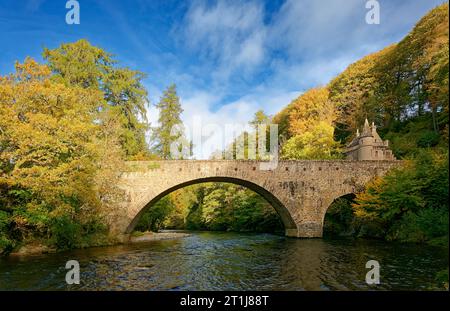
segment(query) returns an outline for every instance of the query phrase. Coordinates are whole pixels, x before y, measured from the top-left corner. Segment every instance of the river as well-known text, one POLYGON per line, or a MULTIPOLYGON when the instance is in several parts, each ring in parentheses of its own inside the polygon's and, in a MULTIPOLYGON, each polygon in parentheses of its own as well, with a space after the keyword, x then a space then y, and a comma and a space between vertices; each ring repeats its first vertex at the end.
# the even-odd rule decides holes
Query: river
POLYGON ((0 259, 0 290, 206 290, 425 290, 436 289, 435 277, 437 272, 448 267, 448 250, 428 246, 345 239, 298 239, 268 234, 255 234, 211 232, 195 232, 188 237, 178 239, 157 241, 106 247, 101 247, 27 257, 10 257, 0 259), (65 265, 68 260, 78 260, 81 268, 80 285, 66 285, 65 280, 66 270, 65 265), (368 271, 365 264, 369 260, 377 260, 380 264, 380 285, 367 285, 364 277, 368 271))

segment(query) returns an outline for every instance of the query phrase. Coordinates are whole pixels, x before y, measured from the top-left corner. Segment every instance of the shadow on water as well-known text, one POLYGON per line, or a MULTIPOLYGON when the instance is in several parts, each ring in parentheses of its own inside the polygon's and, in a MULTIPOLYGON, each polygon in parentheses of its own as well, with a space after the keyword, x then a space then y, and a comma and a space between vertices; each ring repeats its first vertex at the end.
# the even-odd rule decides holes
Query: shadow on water
POLYGON ((0 290, 216 290, 426 290, 435 289, 435 277, 437 272, 448 267, 448 250, 433 247, 347 239, 297 239, 268 234, 205 232, 194 232, 191 236, 184 238, 115 246, 94 248, 22 258, 15 257, 0 259, 0 290), (66 285, 65 280, 65 262, 73 259, 78 260, 81 267, 81 285, 66 285), (378 260, 381 267, 381 284, 374 286, 365 284, 365 276, 368 271, 365 267, 367 260, 378 260))

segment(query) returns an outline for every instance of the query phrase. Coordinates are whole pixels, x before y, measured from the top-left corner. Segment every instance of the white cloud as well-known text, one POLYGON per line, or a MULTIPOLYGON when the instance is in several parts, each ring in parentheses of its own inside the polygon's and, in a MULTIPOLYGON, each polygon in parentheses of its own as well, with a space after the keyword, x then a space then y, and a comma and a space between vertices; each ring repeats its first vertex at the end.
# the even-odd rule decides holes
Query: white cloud
MULTIPOLYGON (((293 92, 283 93, 270 90, 263 91, 264 86, 259 87, 260 92, 249 94, 237 100, 222 105, 214 111, 214 107, 223 102, 223 98, 214 94, 214 92, 209 93, 204 91, 192 91, 188 97, 181 97, 181 103, 184 110, 182 114, 182 120, 192 140, 194 133, 199 133, 198 128, 203 127, 202 139, 201 143, 194 146, 194 157, 197 159, 208 159, 211 155, 211 153, 230 144, 233 138, 229 132, 225 133, 229 125, 247 126, 257 110, 262 109, 268 114, 274 114, 299 95, 301 92, 293 92), (207 132, 212 129, 220 129, 212 134, 207 132)), ((153 126, 157 126, 158 112, 154 106, 148 110, 148 117, 153 126)))
POLYGON ((312 59, 308 62, 300 62, 298 63, 287 60, 280 60, 274 61, 271 65, 273 72, 270 80, 266 84, 268 89, 283 89, 287 90, 292 89, 300 90, 304 91, 312 87, 323 86, 340 73, 345 70, 347 66, 359 59, 360 55, 350 54, 330 59, 322 58, 312 59))
POLYGON ((287 50, 289 56, 296 58, 303 57, 304 61, 308 61, 304 56, 319 55, 326 52, 333 52, 330 56, 332 57, 337 50, 332 50, 349 44, 349 40, 354 36, 356 29, 364 23, 364 18, 366 11, 365 6, 365 2, 360 0, 329 0, 325 1, 307 0, 302 1, 292 0, 287 0, 275 15, 269 33, 270 44, 280 49, 287 50), (349 24, 353 21, 353 25, 349 24))
MULTIPOLYGON (((297 91, 284 93, 266 89, 266 93, 262 90, 266 87, 260 86, 261 92, 246 95, 237 100, 223 105, 218 110, 213 110, 212 107, 217 106, 217 103, 222 102, 222 99, 213 95, 204 92, 200 92, 189 98, 182 100, 184 110, 183 117, 183 121, 188 128, 192 131, 195 121, 201 120, 201 126, 214 125, 223 130, 210 137, 203 137, 204 141, 208 141, 210 145, 213 143, 217 146, 228 146, 232 141, 232 133, 229 132, 229 125, 237 125, 243 127, 247 126, 250 120, 252 120, 255 112, 262 108, 267 114, 272 115, 278 112, 286 105, 301 93, 297 91)), ((194 146, 194 154, 197 159, 206 159, 210 157, 211 153, 221 148, 205 148, 201 149, 200 146, 194 146)), ((236 136, 241 132, 235 132, 236 136)))
POLYGON ((206 159, 210 157, 211 153, 219 149, 223 149, 228 144, 232 142, 230 139, 226 139, 225 128, 227 124, 247 124, 250 116, 254 113, 254 107, 248 102, 242 100, 223 105, 216 111, 212 109, 221 99, 211 94, 200 92, 190 97, 182 100, 182 104, 184 109, 183 118, 184 125, 189 129, 191 136, 194 140, 194 154, 197 159, 206 159), (193 137, 201 133, 202 137, 193 137), (214 133, 208 132, 215 129, 214 133), (202 132, 197 131, 199 127, 202 132))
MULTIPOLYGON (((253 1, 243 2, 219 0, 212 3, 196 1, 191 3, 180 25, 174 28, 173 33, 181 44, 180 49, 184 48, 192 53, 187 67, 170 67, 164 73, 177 83, 184 111, 182 119, 190 128, 196 116, 204 123, 217 124, 223 128, 230 123, 247 124, 257 110, 262 109, 269 114, 275 114, 301 93, 309 88, 326 84, 349 65, 364 56, 401 39, 428 9, 431 4, 418 1, 401 1, 395 3, 381 0, 381 25, 368 25, 365 21, 366 9, 364 0, 286 0, 276 12, 266 12, 263 1, 253 1), (234 96, 238 99, 228 100, 234 96)), ((208 158, 212 150, 201 150, 194 148, 197 158, 208 158)), ((219 141, 223 137, 211 136, 211 141, 219 141)), ((440 0, 429 0, 438 4, 440 0)))
POLYGON ((199 53, 204 60, 218 66, 215 75, 218 78, 226 80, 236 69, 249 71, 255 66, 259 65, 264 60, 265 54, 265 26, 263 21, 264 13, 264 9, 261 2, 246 2, 242 3, 220 0, 210 6, 204 2, 194 2, 189 9, 186 15, 182 29, 183 40, 187 47, 194 51, 199 53))

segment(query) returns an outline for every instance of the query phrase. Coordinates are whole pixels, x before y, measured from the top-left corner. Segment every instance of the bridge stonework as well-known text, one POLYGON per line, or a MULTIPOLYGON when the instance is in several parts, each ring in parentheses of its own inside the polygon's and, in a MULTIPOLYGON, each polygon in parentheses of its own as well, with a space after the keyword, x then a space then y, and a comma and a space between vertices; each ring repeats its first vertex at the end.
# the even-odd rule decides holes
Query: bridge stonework
POLYGON ((398 165, 399 161, 346 161, 342 160, 292 161, 280 161, 274 170, 261 170, 259 161, 219 160, 172 160, 168 161, 137 161, 127 162, 127 171, 122 174, 119 187, 125 191, 125 198, 115 216, 112 227, 113 231, 117 233, 130 234, 143 212, 168 193, 180 188, 197 183, 208 182, 229 182, 247 187, 261 195, 273 206, 278 213, 285 227, 285 235, 293 237, 321 237, 324 219, 327 209, 334 200, 344 195, 361 191, 368 182, 375 177, 383 175, 394 166, 398 165))

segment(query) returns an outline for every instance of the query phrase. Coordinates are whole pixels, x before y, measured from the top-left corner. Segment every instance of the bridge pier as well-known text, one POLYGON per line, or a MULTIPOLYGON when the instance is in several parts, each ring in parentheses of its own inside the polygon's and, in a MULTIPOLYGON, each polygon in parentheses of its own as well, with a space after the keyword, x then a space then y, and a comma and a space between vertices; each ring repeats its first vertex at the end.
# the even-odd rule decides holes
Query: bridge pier
POLYGON ((321 238, 323 234, 323 227, 322 223, 310 222, 308 223, 302 223, 298 225, 298 228, 289 228, 285 229, 285 234, 287 237, 308 238, 321 238))
POLYGON ((289 229, 285 229, 285 236, 290 237, 299 237, 299 233, 298 229, 291 229, 287 228, 289 229))

